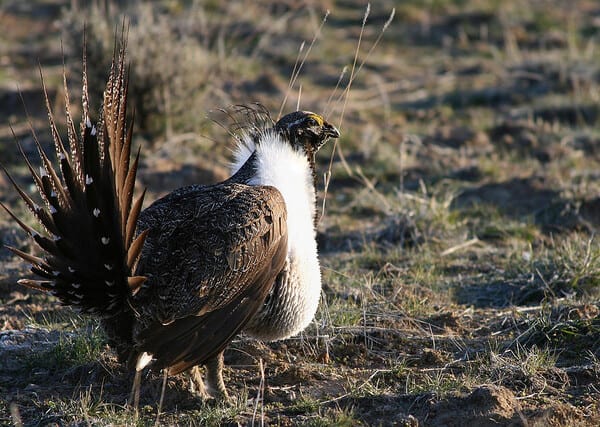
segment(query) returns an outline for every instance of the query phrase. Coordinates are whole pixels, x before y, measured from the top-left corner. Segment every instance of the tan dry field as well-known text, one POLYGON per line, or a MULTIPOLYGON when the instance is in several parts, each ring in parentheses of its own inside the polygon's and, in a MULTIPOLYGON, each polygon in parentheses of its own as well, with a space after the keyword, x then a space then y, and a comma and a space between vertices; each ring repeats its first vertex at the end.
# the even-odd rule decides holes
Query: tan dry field
MULTIPOLYGON (((320 309, 312 326, 296 339, 266 344, 239 336, 226 353, 226 382, 236 403, 223 406, 199 400, 183 376, 169 379, 159 425, 456 426, 600 426, 600 246, 595 235, 600 226, 600 3, 593 1, 526 0, 488 1, 479 0, 381 1, 372 4, 359 48, 358 63, 365 62, 346 100, 335 87, 345 66, 342 87, 349 81, 366 5, 355 0, 314 2, 228 2, 156 1, 152 7, 131 3, 46 0, 0 2, 0 161, 29 189, 30 181, 13 139, 9 124, 29 155, 35 151, 22 98, 42 145, 51 148, 38 67, 41 63, 51 102, 61 122, 63 54, 74 101, 79 94, 83 22, 88 22, 88 56, 97 107, 117 27, 124 13, 130 18, 129 54, 132 64, 131 99, 137 110, 136 145, 143 147, 139 188, 148 188, 147 202, 185 184, 214 182, 226 176, 231 144, 227 134, 211 120, 209 110, 240 103, 260 102, 277 116, 303 40, 305 54, 328 8, 331 12, 289 95, 285 112, 300 107, 323 113, 343 131, 333 162, 319 234, 324 286, 320 309), (369 52, 394 6, 397 14, 376 48, 369 52)), ((96 322, 59 305, 52 297, 30 292, 14 284, 28 268, 0 247, 0 424, 47 425, 149 425, 156 421, 161 382, 159 372, 144 376, 139 415, 126 405, 133 379, 117 362, 96 322)), ((0 242, 28 251, 36 251, 8 216, 0 213, 0 242)), ((7 179, 0 175, 0 201, 25 213, 7 179)), ((319 153, 319 173, 327 172, 333 144, 319 153)), ((325 180, 319 179, 322 204, 325 180)))

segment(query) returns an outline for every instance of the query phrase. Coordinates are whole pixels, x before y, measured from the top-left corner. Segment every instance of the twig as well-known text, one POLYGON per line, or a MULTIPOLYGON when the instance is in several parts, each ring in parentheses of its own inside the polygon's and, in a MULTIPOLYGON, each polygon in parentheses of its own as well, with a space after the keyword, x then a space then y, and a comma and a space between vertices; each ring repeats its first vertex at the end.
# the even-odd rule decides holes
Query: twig
POLYGON ((454 246, 443 251, 440 255, 443 256, 447 256, 454 253, 467 248, 471 246, 482 242, 476 237, 460 244, 454 246))
POLYGON ((265 371, 263 362, 261 357, 259 361, 260 383, 254 405, 252 421, 252 426, 254 426, 258 408, 259 402, 261 406, 261 421, 260 425, 264 427, 264 408, 263 401, 264 397, 265 375, 265 371))
MULTIPOLYGON (((341 131, 345 111, 348 101, 352 83, 357 76, 379 42, 394 18, 395 12, 394 7, 388 19, 384 25, 378 37, 369 50, 364 60, 360 62, 359 68, 355 70, 363 34, 367 19, 370 12, 370 4, 367 4, 362 24, 361 29, 349 80, 347 85, 340 95, 338 102, 345 94, 345 97, 338 127, 341 131)), ((329 188, 329 179, 330 181, 334 157, 337 149, 342 164, 349 176, 353 176, 353 173, 347 162, 341 146, 338 146, 338 139, 335 139, 329 163, 328 170, 325 176, 326 178, 325 189, 329 188)), ((337 88, 345 73, 345 68, 337 84, 330 98, 332 98, 337 88)), ((324 214, 327 195, 327 191, 324 192, 323 212, 324 214)), ((327 105, 330 105, 330 100, 328 100, 327 105)))
MULTIPOLYGON (((331 11, 327 10, 325 15, 322 20, 320 25, 315 34, 305 54, 302 59, 297 68, 295 66, 290 79, 289 85, 281 105, 278 115, 277 120, 280 118, 287 101, 290 92, 294 85, 309 54, 313 46, 320 35, 322 29, 331 11)), ((303 42, 300 49, 299 56, 304 46, 304 42, 303 42)))
POLYGON ((376 189, 372 181, 367 178, 364 174, 361 167, 357 166, 356 170, 357 174, 365 186, 379 198, 389 213, 393 211, 392 207, 388 200, 376 189))
MULTIPOLYGON (((380 373, 385 372, 392 372, 392 370, 390 369, 376 369, 369 377, 368 379, 364 381, 361 385, 357 387, 355 391, 359 390, 369 383, 374 377, 380 373)), ((349 392, 335 398, 319 402, 319 405, 322 405, 330 403, 336 402, 347 397, 351 395, 351 392, 349 392)))

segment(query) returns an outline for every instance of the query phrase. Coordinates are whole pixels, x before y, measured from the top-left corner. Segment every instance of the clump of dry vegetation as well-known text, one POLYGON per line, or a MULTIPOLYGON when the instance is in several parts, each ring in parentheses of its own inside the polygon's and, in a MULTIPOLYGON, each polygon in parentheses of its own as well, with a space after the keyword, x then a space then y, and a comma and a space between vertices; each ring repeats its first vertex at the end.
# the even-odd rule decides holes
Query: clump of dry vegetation
MULTIPOLYGON (((116 32, 123 27, 131 46, 136 46, 130 52, 131 72, 135 77, 130 88, 131 98, 137 114, 140 130, 154 143, 157 137, 162 140, 207 129, 206 111, 217 105, 228 105, 240 101, 230 86, 241 80, 250 84, 260 70, 254 58, 267 38, 276 36, 285 26, 279 25, 279 30, 267 27, 267 20, 249 22, 244 30, 239 7, 232 5, 211 6, 196 2, 190 5, 166 2, 158 5, 141 2, 132 2, 125 7, 118 7, 117 3, 95 3, 88 7, 70 9, 61 20, 62 35, 71 57, 77 57, 83 48, 84 32, 90 75, 90 86, 101 94, 114 44, 116 32)), ((259 3, 252 6, 251 16, 270 16, 265 9, 268 5, 259 3)))
MULTIPOLYGON (((392 1, 372 5, 357 60, 367 60, 346 102, 334 86, 347 84, 354 57, 365 9, 359 2, 335 2, 291 92, 287 91, 289 77, 321 25, 325 10, 311 4, 257 2, 161 1, 149 6, 142 2, 90 2, 47 1, 7 2, 0 6, 0 63, 0 157, 20 182, 28 182, 13 143, 9 123, 27 152, 34 149, 15 85, 18 81, 32 124, 43 144, 50 145, 36 65, 39 57, 55 110, 61 108, 62 37, 69 79, 77 86, 83 28, 87 20, 87 54, 93 88, 101 90, 114 40, 126 14, 132 77, 131 100, 136 107, 137 136, 144 158, 140 175, 152 198, 184 184, 223 179, 229 137, 206 116, 209 110, 238 103, 261 102, 276 116, 287 93, 287 111, 299 107, 326 113, 343 133, 333 162, 319 237, 325 287, 319 312, 312 326, 296 339, 267 344, 239 338, 226 355, 228 383, 237 402, 228 406, 205 405, 192 393, 184 377, 169 378, 159 421, 165 424, 395 425, 598 425, 600 421, 600 243, 595 235, 600 226, 599 133, 598 128, 600 7, 594 2, 445 0, 432 2, 406 1, 396 4, 396 16, 375 50, 368 53, 394 5, 392 1)), ((51 297, 27 293, 13 284, 26 268, 0 248, 0 422, 27 424, 149 424, 156 420, 162 378, 156 373, 144 377, 139 414, 126 407, 132 379, 116 362, 95 322, 56 305, 51 297)), ((30 251, 30 243, 0 214, 0 241, 30 251)), ((0 200, 16 206, 7 182, 0 176, 0 200)), ((326 172, 332 147, 320 154, 319 169, 326 172)))

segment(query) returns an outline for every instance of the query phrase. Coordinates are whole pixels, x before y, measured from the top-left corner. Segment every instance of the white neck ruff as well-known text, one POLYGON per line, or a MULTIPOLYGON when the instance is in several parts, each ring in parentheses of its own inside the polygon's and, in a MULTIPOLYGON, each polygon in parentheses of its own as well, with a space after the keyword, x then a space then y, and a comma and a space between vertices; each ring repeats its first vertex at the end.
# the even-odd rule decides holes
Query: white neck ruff
POLYGON ((281 305, 280 309, 287 313, 277 319, 269 319, 259 313, 261 332, 255 332, 257 328, 253 328, 252 334, 264 339, 282 339, 296 334, 305 328, 313 319, 320 299, 321 277, 317 251, 316 234, 314 219, 316 209, 315 202, 315 191, 311 167, 305 154, 296 150, 276 133, 268 130, 260 138, 260 143, 256 145, 248 135, 234 152, 235 160, 231 168, 233 173, 238 171, 254 152, 256 173, 247 184, 252 185, 268 185, 277 188, 282 194, 286 204, 287 212, 288 244, 288 260, 290 272, 290 282, 281 301, 272 302, 281 305))

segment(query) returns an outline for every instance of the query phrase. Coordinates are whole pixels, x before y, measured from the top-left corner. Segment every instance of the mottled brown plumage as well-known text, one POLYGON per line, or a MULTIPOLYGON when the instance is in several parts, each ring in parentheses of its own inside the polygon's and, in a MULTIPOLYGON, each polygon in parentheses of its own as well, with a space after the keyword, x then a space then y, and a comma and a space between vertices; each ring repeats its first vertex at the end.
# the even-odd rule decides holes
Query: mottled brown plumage
POLYGON ((285 205, 280 192, 271 187, 254 187, 236 182, 237 176, 225 182, 211 186, 192 186, 181 189, 156 202, 142 213, 139 223, 140 230, 149 230, 137 273, 148 276, 148 281, 131 302, 141 312, 134 333, 137 348, 153 355, 159 368, 170 367, 170 373, 178 373, 213 356, 223 349, 256 312, 260 308, 276 277, 283 267, 287 250, 287 233, 285 205))

